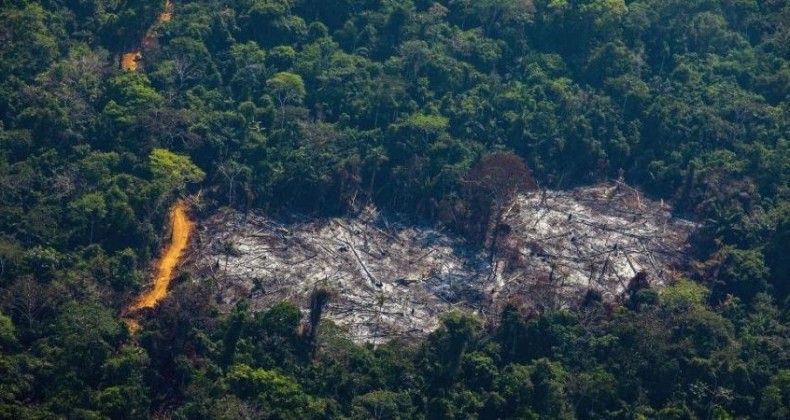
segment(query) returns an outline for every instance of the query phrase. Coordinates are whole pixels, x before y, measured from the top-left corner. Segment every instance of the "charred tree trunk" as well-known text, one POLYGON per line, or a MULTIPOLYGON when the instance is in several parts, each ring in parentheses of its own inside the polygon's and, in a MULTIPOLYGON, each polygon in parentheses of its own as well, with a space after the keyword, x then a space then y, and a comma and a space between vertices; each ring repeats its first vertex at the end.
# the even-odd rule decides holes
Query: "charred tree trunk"
POLYGON ((317 335, 319 326, 325 307, 331 300, 333 295, 332 291, 326 288, 320 287, 312 291, 311 299, 309 321, 307 333, 309 344, 311 348, 311 354, 315 349, 315 339, 317 335))

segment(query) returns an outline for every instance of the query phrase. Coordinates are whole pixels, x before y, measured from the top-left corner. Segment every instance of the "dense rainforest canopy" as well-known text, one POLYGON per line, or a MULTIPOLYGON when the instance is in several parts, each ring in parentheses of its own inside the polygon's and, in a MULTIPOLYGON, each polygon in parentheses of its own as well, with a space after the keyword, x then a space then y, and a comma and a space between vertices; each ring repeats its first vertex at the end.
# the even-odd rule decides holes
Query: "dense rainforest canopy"
POLYGON ((0 418, 380 418, 790 418, 790 3, 782 0, 176 0, 169 22, 156 21, 166 4, 155 0, 4 0, 0 9, 0 418), (539 186, 562 189, 620 177, 653 197, 673 203, 675 213, 702 223, 695 240, 696 262, 684 280, 658 292, 637 280, 619 302, 603 302, 593 293, 575 307, 557 311, 521 307, 515 298, 495 323, 452 312, 431 338, 419 343, 354 344, 328 322, 317 333, 300 330, 302 313, 288 302, 254 314, 242 303, 231 314, 217 310, 211 284, 185 272, 171 295, 141 319, 142 329, 134 336, 122 318, 124 309, 145 286, 151 261, 157 255, 169 207, 180 197, 200 193, 197 217, 221 206, 318 215, 345 214, 370 203, 457 230, 474 241, 489 205, 470 195, 465 180, 506 156, 508 162, 524 160, 539 186), (139 69, 123 71, 120 56, 140 49, 139 69))

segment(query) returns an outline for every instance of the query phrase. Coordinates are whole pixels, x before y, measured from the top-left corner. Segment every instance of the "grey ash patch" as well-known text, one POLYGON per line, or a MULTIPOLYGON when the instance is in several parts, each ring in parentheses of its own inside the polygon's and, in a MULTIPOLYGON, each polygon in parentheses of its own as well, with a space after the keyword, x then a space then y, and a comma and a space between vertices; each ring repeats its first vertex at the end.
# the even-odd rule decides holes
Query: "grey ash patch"
POLYGON ((635 274, 644 270, 658 287, 673 279, 675 271, 686 263, 686 239, 695 226, 687 221, 673 219, 665 206, 639 197, 638 193, 620 183, 566 191, 546 191, 519 197, 505 213, 506 234, 500 236, 492 262, 486 252, 474 251, 461 239, 435 229, 403 224, 370 208, 356 216, 281 224, 261 214, 244 215, 230 210, 221 211, 201 224, 194 263, 201 275, 215 279, 219 301, 229 306, 246 297, 254 310, 262 310, 287 299, 307 310, 311 292, 318 286, 336 291, 325 316, 342 326, 358 341, 378 341, 395 337, 420 337, 437 328, 440 316, 454 307, 487 316, 495 313, 504 301, 514 298, 538 307, 561 307, 571 305, 589 288, 599 290, 608 300, 617 297, 635 274))

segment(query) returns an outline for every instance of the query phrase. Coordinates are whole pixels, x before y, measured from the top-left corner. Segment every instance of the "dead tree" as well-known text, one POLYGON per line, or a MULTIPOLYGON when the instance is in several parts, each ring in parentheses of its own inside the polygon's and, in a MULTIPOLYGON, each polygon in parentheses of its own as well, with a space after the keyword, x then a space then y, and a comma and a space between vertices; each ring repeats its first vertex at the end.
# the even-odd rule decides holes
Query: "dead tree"
POLYGON ((507 152, 499 152, 486 155, 478 163, 467 175, 464 180, 466 202, 467 206, 467 225, 465 231, 476 241, 489 247, 489 259, 493 261, 499 234, 506 229, 502 224, 502 219, 508 205, 512 203, 517 194, 535 190, 537 185, 526 163, 515 154, 507 152))
POLYGON ((235 192, 238 178, 248 178, 250 174, 250 169, 247 167, 233 160, 227 160, 217 164, 217 172, 222 175, 228 185, 227 198, 228 202, 228 206, 233 206, 235 199, 235 192))
POLYGON ((309 321, 307 333, 310 344, 314 346, 316 335, 317 337, 318 328, 326 305, 331 301, 335 294, 332 290, 324 287, 316 287, 311 294, 311 299, 309 321))

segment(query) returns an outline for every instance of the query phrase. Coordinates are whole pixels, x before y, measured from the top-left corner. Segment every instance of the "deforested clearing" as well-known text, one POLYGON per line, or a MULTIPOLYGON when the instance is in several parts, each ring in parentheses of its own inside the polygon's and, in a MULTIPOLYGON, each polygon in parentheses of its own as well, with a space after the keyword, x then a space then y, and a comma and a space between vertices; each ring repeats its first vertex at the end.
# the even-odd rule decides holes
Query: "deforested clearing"
POLYGON ((436 329, 441 315, 454 308, 494 318, 504 303, 515 300, 534 311, 572 307, 591 288, 610 301, 618 299, 636 273, 645 272, 652 286, 660 287, 672 281, 676 272, 687 264, 687 240, 695 224, 672 216, 667 205, 642 198, 638 192, 619 182, 567 191, 544 190, 517 197, 505 212, 494 251, 473 247, 460 237, 435 228, 407 223, 403 219, 368 208, 352 217, 282 222, 257 213, 243 214, 229 209, 219 212, 202 224, 191 260, 197 271, 217 284, 218 300, 228 307, 245 298, 254 310, 262 310, 287 299, 308 310, 311 294, 317 287, 331 290, 334 296, 324 316, 346 329, 357 341, 374 341, 397 337, 420 337, 436 329))

